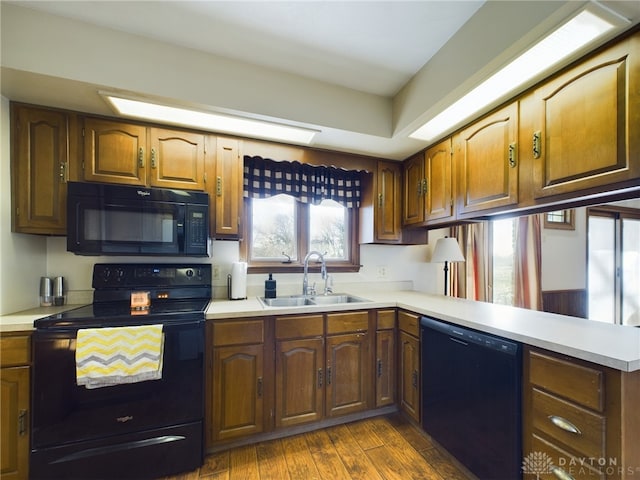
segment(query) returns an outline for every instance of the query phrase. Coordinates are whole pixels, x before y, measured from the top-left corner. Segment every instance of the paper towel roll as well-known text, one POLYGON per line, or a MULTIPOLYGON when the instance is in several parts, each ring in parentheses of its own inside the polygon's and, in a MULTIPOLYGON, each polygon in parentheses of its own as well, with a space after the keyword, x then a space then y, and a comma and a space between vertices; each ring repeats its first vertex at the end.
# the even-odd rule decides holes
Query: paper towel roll
POLYGON ((231 275, 231 282, 229 298, 233 300, 242 299, 247 299, 247 262, 235 262, 232 264, 231 275))

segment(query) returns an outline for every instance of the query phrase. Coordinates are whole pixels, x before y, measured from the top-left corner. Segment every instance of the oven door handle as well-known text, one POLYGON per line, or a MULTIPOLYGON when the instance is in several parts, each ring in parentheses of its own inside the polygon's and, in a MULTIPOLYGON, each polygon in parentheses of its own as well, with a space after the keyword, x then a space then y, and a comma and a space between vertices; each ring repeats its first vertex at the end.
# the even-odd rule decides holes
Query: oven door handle
POLYGON ((128 442, 102 447, 85 449, 60 458, 52 462, 52 464, 61 463, 77 460, 83 458, 93 457, 125 450, 129 450, 167 443, 182 441, 186 440, 186 436, 176 435, 165 435, 136 441, 128 442))

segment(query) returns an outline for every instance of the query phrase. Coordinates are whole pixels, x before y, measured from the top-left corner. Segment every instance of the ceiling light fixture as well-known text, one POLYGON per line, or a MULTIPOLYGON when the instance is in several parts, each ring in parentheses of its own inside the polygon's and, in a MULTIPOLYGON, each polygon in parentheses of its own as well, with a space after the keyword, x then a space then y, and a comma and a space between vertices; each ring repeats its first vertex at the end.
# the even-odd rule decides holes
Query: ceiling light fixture
POLYGON ((468 93, 409 135, 412 138, 429 141, 434 140, 440 135, 534 78, 615 28, 628 24, 629 20, 618 16, 606 9, 595 11, 595 4, 590 4, 578 14, 468 93))
POLYGON ((127 98, 104 92, 99 92, 118 113, 124 116, 201 129, 232 134, 254 138, 267 139, 299 144, 310 144, 318 130, 304 128, 229 115, 195 110, 153 103, 135 99, 127 98))

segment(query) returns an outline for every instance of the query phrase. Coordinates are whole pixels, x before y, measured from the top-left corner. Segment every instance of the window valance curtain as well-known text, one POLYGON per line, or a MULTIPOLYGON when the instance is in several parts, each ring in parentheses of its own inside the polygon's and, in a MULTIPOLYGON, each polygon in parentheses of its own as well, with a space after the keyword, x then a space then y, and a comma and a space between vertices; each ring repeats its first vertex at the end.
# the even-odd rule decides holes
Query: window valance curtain
POLYGON ((326 199, 333 200, 348 208, 359 207, 361 195, 361 171, 347 170, 335 167, 316 166, 295 161, 277 161, 256 156, 244 156, 244 197, 251 198, 266 198, 280 194, 287 194, 304 203, 319 204, 326 199))

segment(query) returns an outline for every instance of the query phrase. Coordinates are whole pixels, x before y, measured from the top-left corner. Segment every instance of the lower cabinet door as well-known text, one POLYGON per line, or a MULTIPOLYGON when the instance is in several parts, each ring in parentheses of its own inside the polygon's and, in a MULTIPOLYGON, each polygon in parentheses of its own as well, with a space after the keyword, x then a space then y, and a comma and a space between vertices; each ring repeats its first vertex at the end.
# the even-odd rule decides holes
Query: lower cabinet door
POLYGON ((263 377, 264 373, 264 344, 221 347, 214 348, 213 393, 215 408, 213 412, 213 441, 232 439, 264 431, 264 415, 263 411, 264 397, 263 377))
POLYGON ((327 353, 326 364, 326 416, 331 417, 362 411, 368 408, 367 396, 368 388, 368 380, 370 373, 368 339, 368 333, 355 333, 327 337, 326 349, 327 353))
POLYGON ((0 369, 0 402, 2 406, 0 421, 0 478, 3 480, 28 478, 29 442, 29 431, 28 418, 30 382, 29 378, 30 368, 26 366, 19 367, 5 368, 0 369))
POLYGON ((322 338, 310 338, 306 339, 278 341, 276 345, 276 374, 275 423, 276 427, 284 427, 321 420, 323 413, 324 359, 324 342, 322 338))
POLYGON ((376 370, 375 374, 376 382, 376 386, 375 390, 376 396, 376 407, 381 407, 395 403, 395 392, 396 388, 395 383, 395 370, 396 366, 395 357, 395 351, 394 330, 383 330, 376 333, 376 362, 375 366, 376 370))
POLYGON ((400 353, 399 357, 400 365, 399 372, 400 376, 399 380, 400 408, 406 412, 415 422, 420 422, 420 385, 419 360, 420 356, 418 339, 401 331, 400 334, 400 353))

